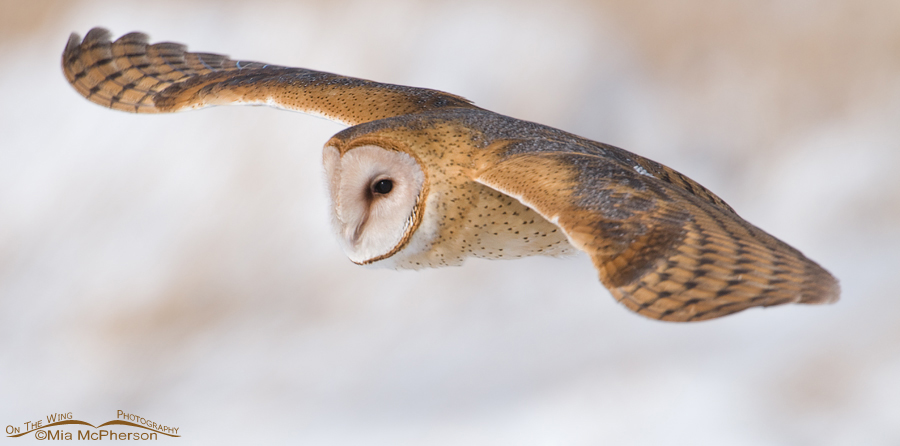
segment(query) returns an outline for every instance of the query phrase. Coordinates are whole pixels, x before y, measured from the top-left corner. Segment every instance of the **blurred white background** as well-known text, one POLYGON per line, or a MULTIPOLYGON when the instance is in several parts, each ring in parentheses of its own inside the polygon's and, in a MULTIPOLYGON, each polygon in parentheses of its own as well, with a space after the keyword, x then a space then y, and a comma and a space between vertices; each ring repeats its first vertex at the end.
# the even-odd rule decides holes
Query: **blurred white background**
POLYGON ((122 409, 180 429, 182 444, 512 445, 900 445, 900 136, 900 3, 895 0, 741 0, 557 1, 552 7, 536 1, 361 2, 73 1, 2 0, 0 11, 0 425, 20 425, 54 412, 74 411, 74 418, 101 424, 122 409), (116 36, 139 29, 156 41, 177 41, 195 50, 453 92, 495 112, 541 123, 622 147, 678 169, 723 197, 745 218, 803 251, 842 280, 842 301, 830 307, 789 306, 750 311, 710 322, 682 325, 647 320, 616 304, 599 282, 588 258, 469 261, 464 267, 412 272, 366 269, 347 261, 331 233, 321 161, 322 143, 343 127, 320 119, 261 107, 228 107, 171 115, 129 115, 90 104, 68 86, 58 65, 69 32, 83 34, 93 26, 107 26, 116 36))

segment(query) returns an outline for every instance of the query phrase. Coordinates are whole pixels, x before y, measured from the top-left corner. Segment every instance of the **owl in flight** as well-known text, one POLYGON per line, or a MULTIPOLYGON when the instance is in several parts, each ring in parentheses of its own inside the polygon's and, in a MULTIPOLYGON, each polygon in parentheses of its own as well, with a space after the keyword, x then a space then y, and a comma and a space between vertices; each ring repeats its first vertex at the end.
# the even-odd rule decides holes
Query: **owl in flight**
POLYGON ((535 123, 514 119, 478 107, 462 97, 434 90, 386 84, 312 70, 230 59, 223 55, 187 52, 184 45, 173 43, 148 44, 147 35, 131 32, 112 42, 106 29, 94 28, 82 39, 73 33, 61 57, 65 77, 82 96, 105 107, 135 113, 163 113, 234 104, 261 104, 321 116, 350 126, 325 143, 323 159, 332 206, 332 220, 343 249, 354 263, 413 269, 461 264, 467 256, 502 260, 533 255, 557 256, 581 250, 589 255, 602 282, 617 301, 645 317, 669 321, 697 321, 719 317, 751 307, 796 303, 829 303, 838 300, 840 286, 832 275, 795 249, 742 219, 727 203, 701 185, 663 165, 624 150, 535 123))

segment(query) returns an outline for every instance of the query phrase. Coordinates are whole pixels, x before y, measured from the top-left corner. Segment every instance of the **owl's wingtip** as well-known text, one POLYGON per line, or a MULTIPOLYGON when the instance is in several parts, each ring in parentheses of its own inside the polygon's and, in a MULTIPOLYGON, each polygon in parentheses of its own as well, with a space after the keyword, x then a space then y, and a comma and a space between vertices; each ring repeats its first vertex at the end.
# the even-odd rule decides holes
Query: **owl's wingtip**
POLYGON ((85 36, 83 40, 77 32, 72 32, 69 37, 63 53, 63 60, 64 64, 68 64, 71 60, 79 54, 83 46, 89 46, 98 43, 109 42, 111 34, 107 29, 100 27, 93 27, 85 36))
POLYGON ((71 59, 78 51, 81 44, 81 37, 78 33, 72 32, 69 37, 63 53, 63 62, 64 64, 68 63, 71 59))
POLYGON ((66 47, 67 51, 71 47, 79 45, 81 40, 81 35, 76 32, 72 32, 69 37, 68 40, 66 47))
POLYGON ((83 40, 82 44, 89 44, 106 42, 110 41, 112 35, 108 29, 101 27, 94 27, 88 31, 83 40))

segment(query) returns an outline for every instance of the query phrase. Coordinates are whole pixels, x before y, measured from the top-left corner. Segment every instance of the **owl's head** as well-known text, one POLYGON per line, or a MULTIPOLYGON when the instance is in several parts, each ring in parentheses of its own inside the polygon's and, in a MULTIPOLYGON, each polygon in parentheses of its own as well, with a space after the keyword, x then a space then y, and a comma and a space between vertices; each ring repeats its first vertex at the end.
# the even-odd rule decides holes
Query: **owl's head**
POLYGON ((343 153, 331 145, 324 148, 324 164, 332 205, 333 223, 344 251, 353 262, 359 264, 369 264, 392 256, 402 249, 409 241, 421 220, 425 202, 426 176, 418 161, 411 155, 402 151, 371 144, 354 145, 343 153))

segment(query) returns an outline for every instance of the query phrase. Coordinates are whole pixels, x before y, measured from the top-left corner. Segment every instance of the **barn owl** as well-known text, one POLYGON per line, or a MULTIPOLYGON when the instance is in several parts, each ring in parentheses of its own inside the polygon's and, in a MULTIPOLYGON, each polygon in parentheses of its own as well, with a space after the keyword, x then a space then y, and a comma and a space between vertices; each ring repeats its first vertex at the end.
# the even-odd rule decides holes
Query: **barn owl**
POLYGON ((480 108, 460 96, 434 90, 379 83, 325 72, 230 59, 223 55, 187 52, 184 45, 173 43, 148 44, 147 35, 131 32, 112 42, 107 30, 94 28, 82 40, 73 33, 62 55, 64 76, 82 96, 105 107, 135 113, 163 113, 234 104, 262 104, 324 117, 350 126, 325 142, 323 160, 337 238, 350 260, 357 264, 416 269, 461 264, 466 257, 508 259, 534 255, 558 256, 582 250, 590 257, 602 283, 617 301, 642 316, 669 321, 697 321, 719 317, 752 307, 796 303, 827 303, 837 301, 840 289, 835 277, 795 249, 742 219, 727 203, 701 185, 670 168, 627 151, 535 123, 523 121, 480 108))

